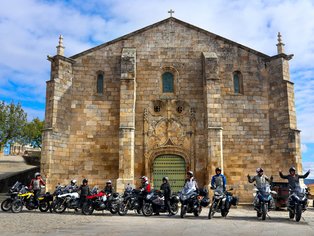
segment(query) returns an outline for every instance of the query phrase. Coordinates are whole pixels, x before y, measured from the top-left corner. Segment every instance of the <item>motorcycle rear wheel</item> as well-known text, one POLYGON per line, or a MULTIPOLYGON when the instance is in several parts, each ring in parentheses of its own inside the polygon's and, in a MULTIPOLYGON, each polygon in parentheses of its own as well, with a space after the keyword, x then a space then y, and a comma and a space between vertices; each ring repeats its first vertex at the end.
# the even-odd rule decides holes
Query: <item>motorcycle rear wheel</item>
POLYGON ((222 217, 226 217, 227 216, 229 211, 225 209, 223 210, 221 210, 221 215, 222 217))
POLYGON ((1 203, 1 210, 5 212, 9 211, 11 208, 12 203, 12 199, 10 198, 8 198, 1 203))
POLYGON ((151 216, 153 213, 153 209, 151 204, 149 203, 144 203, 143 208, 142 206, 142 211, 144 216, 151 216))
POLYGON ((289 210, 289 218, 292 219, 295 217, 295 213, 294 212, 289 210))
POLYGON ((177 214, 179 209, 178 204, 179 203, 172 203, 174 204, 170 204, 170 209, 172 214, 176 215, 177 214))
POLYGON ((11 211, 14 213, 18 213, 22 211, 23 205, 22 201, 18 199, 19 200, 14 200, 12 203, 11 207, 11 211))
POLYGON ((181 207, 180 217, 183 218, 185 217, 187 209, 187 206, 183 205, 181 207))
POLYGON ((119 205, 118 214, 121 216, 123 216, 127 214, 128 210, 127 203, 121 202, 119 205))
POLYGON ((295 216, 296 222, 299 222, 301 218, 302 214, 302 208, 301 204, 298 204, 296 207, 296 212, 295 216))
POLYGON ((40 202, 39 205, 39 210, 42 212, 46 212, 50 209, 50 205, 49 202, 40 202))

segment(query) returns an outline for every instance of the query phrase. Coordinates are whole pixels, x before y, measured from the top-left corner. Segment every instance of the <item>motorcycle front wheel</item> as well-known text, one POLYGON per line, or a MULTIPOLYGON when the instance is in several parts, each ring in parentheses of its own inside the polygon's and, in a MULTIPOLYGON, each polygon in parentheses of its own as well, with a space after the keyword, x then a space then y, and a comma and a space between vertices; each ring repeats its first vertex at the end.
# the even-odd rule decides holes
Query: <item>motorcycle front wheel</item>
POLYGON ((213 202, 210 207, 208 217, 208 219, 211 219, 214 215, 216 210, 215 207, 216 209, 216 204, 213 202))
POLYGON ((119 205, 118 214, 121 216, 123 216, 127 214, 128 210, 127 203, 121 202, 119 205))
POLYGON ((91 215, 93 213, 94 209, 92 205, 92 203, 86 202, 85 202, 82 207, 82 213, 85 215, 91 215))
POLYGON ((66 209, 66 205, 62 203, 64 202, 60 201, 57 201, 53 206, 54 212, 59 213, 63 213, 66 209))
POLYGON ((153 213, 153 209, 151 204, 149 203, 144 203, 143 208, 142 206, 142 211, 144 216, 151 216, 153 213))
POLYGON ((109 211, 113 214, 117 214, 119 210, 119 204, 118 203, 115 203, 111 204, 109 211))
POLYGON ((12 203, 12 199, 10 198, 9 198, 5 200, 1 203, 1 210, 5 212, 9 211, 11 208, 12 203))
POLYGON ((11 211, 14 213, 18 213, 22 211, 23 205, 22 201, 18 199, 16 201, 15 199, 12 203, 11 207, 11 211))
POLYGON ((262 220, 265 220, 266 219, 267 209, 268 208, 267 204, 263 204, 262 207, 262 220))
POLYGON ((302 208, 301 204, 298 204, 296 207, 296 212, 295 216, 296 222, 299 222, 301 218, 302 214, 302 208))
POLYGON ((186 205, 182 205, 181 208, 180 217, 183 218, 185 217, 187 210, 187 206, 186 205))
POLYGON ((176 215, 177 214, 179 209, 178 204, 179 203, 172 203, 174 204, 170 204, 170 209, 172 214, 176 215))

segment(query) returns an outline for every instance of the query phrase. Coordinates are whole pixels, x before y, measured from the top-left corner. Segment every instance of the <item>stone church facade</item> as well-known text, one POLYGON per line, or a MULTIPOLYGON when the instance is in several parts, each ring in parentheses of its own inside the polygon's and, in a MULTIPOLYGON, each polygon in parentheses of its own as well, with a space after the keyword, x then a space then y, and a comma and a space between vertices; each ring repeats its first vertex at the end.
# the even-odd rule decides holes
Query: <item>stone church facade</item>
POLYGON ((61 37, 57 49, 57 55, 48 58, 51 63, 51 78, 47 82, 45 128, 43 135, 43 145, 41 169, 47 180, 47 188, 52 188, 59 182, 66 183, 73 179, 89 178, 90 185, 104 186, 106 180, 111 179, 117 190, 121 192, 127 182, 139 185, 139 176, 148 176, 154 186, 158 188, 163 176, 168 176, 176 191, 183 185, 186 171, 192 169, 200 186, 207 186, 217 166, 222 167, 228 183, 243 200, 251 198, 252 185, 247 182, 247 174, 254 175, 256 167, 263 167, 267 176, 273 175, 278 180, 278 169, 286 170, 292 165, 301 170, 300 139, 296 124, 293 83, 290 81, 289 60, 293 57, 284 53, 284 47, 279 34, 277 46, 278 55, 270 56, 171 17, 164 20, 71 57, 65 57, 61 37))

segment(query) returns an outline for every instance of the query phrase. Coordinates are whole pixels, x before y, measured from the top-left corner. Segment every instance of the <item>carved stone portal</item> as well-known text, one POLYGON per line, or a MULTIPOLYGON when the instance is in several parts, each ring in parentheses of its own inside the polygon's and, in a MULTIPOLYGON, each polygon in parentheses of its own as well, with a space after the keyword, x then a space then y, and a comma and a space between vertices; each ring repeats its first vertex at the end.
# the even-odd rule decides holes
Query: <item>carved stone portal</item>
POLYGON ((152 101, 149 107, 144 110, 144 145, 145 167, 145 173, 147 176, 151 176, 151 167, 154 160, 160 153, 175 154, 180 155, 185 159, 187 168, 194 169, 194 148, 195 126, 195 109, 191 108, 187 102, 175 100, 167 99, 165 100, 160 100, 152 101))

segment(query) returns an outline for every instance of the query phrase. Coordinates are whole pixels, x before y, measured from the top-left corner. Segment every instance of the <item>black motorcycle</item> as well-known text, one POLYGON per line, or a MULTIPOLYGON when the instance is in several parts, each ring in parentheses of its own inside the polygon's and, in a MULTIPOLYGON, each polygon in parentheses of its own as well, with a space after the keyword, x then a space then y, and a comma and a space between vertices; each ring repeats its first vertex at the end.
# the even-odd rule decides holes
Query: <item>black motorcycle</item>
POLYGON ((4 200, 1 204, 1 210, 5 212, 10 210, 12 205, 12 203, 16 198, 17 200, 17 196, 23 185, 19 182, 17 181, 9 190, 8 194, 6 194, 10 196, 4 200))
POLYGON ((274 207, 274 200, 272 195, 278 194, 276 192, 271 190, 269 184, 265 183, 260 187, 256 189, 256 194, 255 198, 258 199, 254 201, 255 202, 254 208, 257 212, 257 217, 262 217, 262 220, 265 220, 269 210, 273 208, 271 207, 274 207))
POLYGON ((294 190, 290 190, 290 194, 288 200, 288 206, 289 214, 289 218, 292 219, 295 217, 295 219, 298 223, 300 221, 302 214, 306 209, 307 207, 307 197, 308 193, 307 189, 297 186, 294 190))
MULTIPOLYGON (((168 212, 167 206, 166 205, 165 198, 162 193, 162 192, 158 190, 154 190, 146 195, 146 198, 144 198, 142 209, 143 215, 147 216, 151 216, 154 213, 163 213, 168 212)), ((178 211, 178 207, 179 197, 175 194, 173 194, 170 198, 170 207, 171 213, 175 215, 178 211)))
POLYGON ((128 214, 126 213, 130 210, 135 210, 139 215, 141 211, 141 205, 140 200, 142 200, 142 193, 141 191, 136 189, 131 189, 133 190, 125 190, 124 194, 123 195, 119 204, 118 214, 122 216, 128 214))
POLYGON ((181 204, 181 208, 180 217, 183 218, 185 217, 186 213, 193 213, 196 217, 200 215, 201 211, 202 211, 201 200, 198 196, 199 196, 197 192, 195 190, 186 188, 182 188, 184 189, 179 193, 179 196, 181 204))
MULTIPOLYGON (((213 217, 216 212, 220 212, 222 217, 226 217, 228 215, 231 205, 236 205, 237 203, 237 199, 235 196, 234 198, 232 192, 224 191, 222 186, 220 186, 214 189, 214 195, 212 199, 212 203, 209 210, 208 219, 210 219, 213 217)), ((232 187, 229 191, 233 190, 232 187)))

